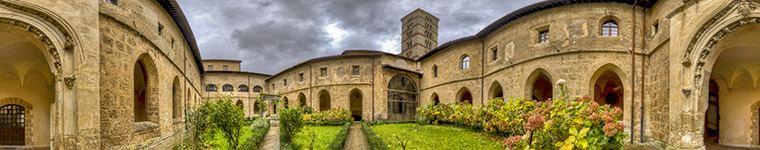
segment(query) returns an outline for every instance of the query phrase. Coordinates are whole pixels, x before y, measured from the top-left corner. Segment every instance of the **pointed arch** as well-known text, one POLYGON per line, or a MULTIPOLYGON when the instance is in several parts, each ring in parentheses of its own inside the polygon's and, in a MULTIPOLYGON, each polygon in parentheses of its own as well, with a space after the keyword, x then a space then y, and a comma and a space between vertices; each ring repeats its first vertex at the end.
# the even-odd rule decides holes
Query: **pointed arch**
POLYGON ((542 68, 537 68, 529 75, 526 81, 525 86, 525 93, 526 99, 530 99, 542 101, 552 98, 554 93, 553 82, 554 80, 549 72, 542 68))
POLYGON ((593 100, 602 105, 607 104, 623 109, 625 111, 625 106, 626 92, 627 86, 625 72, 620 68, 614 64, 607 63, 595 70, 591 77, 589 81, 589 91, 593 100))
POLYGON ((502 100, 504 96, 502 88, 498 81, 494 81, 491 85, 489 89, 489 93, 488 97, 489 99, 502 98, 502 100))
POLYGON ((437 93, 433 92, 432 96, 431 97, 431 102, 435 105, 439 105, 440 103, 440 99, 437 93))
POLYGON ((468 88, 464 87, 462 87, 457 93, 457 102, 464 103, 474 104, 473 103, 473 99, 472 94, 468 88))

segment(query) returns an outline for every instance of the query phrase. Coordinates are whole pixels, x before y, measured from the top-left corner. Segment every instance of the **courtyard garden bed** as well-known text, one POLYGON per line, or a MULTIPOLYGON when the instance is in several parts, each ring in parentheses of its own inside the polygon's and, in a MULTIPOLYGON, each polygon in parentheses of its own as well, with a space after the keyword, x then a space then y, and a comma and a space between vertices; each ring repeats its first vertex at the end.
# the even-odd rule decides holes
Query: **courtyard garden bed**
MULTIPOLYGON (((428 125, 422 126, 411 123, 405 123, 403 124, 390 124, 369 126, 373 132, 391 149, 402 149, 402 147, 409 149, 433 150, 442 149, 460 149, 464 148, 469 149, 479 149, 483 150, 488 149, 504 149, 499 142, 491 139, 483 133, 477 132, 471 130, 453 126, 445 125, 428 125), (406 144, 400 144, 400 142, 406 144)), ((383 145, 381 144, 372 144, 374 143, 379 143, 370 141, 370 146, 383 145)), ((383 148, 375 148, 379 150, 383 148)))

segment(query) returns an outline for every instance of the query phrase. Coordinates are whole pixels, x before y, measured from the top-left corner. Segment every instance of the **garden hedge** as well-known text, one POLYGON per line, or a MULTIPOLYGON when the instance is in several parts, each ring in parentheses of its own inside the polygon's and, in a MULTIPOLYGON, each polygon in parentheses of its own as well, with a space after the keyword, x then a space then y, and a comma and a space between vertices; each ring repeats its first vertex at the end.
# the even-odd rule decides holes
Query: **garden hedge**
POLYGON ((345 122, 347 123, 344 123, 343 127, 333 140, 328 147, 328 149, 333 150, 342 150, 345 143, 345 139, 347 138, 349 127, 350 129, 350 122, 345 122))
POLYGON ((252 121, 252 136, 245 141, 238 149, 241 150, 255 150, 259 149, 259 148, 267 134, 270 128, 270 125, 267 119, 257 119, 259 120, 252 121))
POLYGON ((387 150, 389 149, 387 145, 386 146, 382 139, 377 136, 369 126, 369 122, 362 122, 362 128, 365 138, 366 139, 370 149, 373 150, 387 150))

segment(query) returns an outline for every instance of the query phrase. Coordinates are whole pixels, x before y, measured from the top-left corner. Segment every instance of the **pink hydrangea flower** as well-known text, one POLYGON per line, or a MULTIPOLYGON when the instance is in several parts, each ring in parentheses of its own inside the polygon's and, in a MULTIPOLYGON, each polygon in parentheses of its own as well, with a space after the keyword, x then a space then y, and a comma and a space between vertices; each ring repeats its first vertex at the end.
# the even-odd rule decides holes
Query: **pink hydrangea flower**
POLYGON ((603 131, 606 137, 611 137, 618 133, 623 131, 624 127, 625 126, 621 123, 608 123, 603 127, 603 131))
POLYGON ((542 116, 538 114, 532 114, 528 119, 528 121, 526 125, 526 130, 531 131, 533 131, 540 128, 541 127, 545 126, 544 125, 545 120, 544 120, 543 116, 542 116))
POLYGON ((509 149, 511 149, 518 145, 521 139, 522 139, 521 136, 517 135, 519 136, 514 136, 509 138, 505 138, 503 141, 504 144, 503 145, 509 149))

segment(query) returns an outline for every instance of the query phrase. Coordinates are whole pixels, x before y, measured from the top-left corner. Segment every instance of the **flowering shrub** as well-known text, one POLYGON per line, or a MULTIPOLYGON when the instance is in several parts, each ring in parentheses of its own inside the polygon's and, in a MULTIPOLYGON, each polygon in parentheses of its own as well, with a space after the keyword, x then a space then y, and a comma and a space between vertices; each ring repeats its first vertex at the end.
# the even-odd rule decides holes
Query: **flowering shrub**
POLYGON ((562 92, 559 97, 552 100, 541 102, 524 100, 520 98, 511 98, 505 101, 499 98, 491 100, 484 106, 476 108, 468 104, 448 104, 434 105, 430 104, 417 109, 419 115, 429 119, 433 124, 442 123, 449 123, 474 128, 481 128, 486 131, 506 136, 503 142, 504 146, 510 149, 571 149, 575 148, 586 149, 622 149, 622 141, 627 135, 622 132, 625 125, 617 121, 622 118, 623 111, 619 108, 612 108, 608 105, 602 106, 591 100, 590 96, 572 99, 565 97, 566 89, 558 83, 562 92))
POLYGON ((324 122, 325 121, 349 121, 352 119, 351 115, 349 111, 341 108, 337 108, 339 109, 333 109, 326 111, 318 112, 310 114, 304 114, 303 116, 303 120, 306 121, 324 122))

